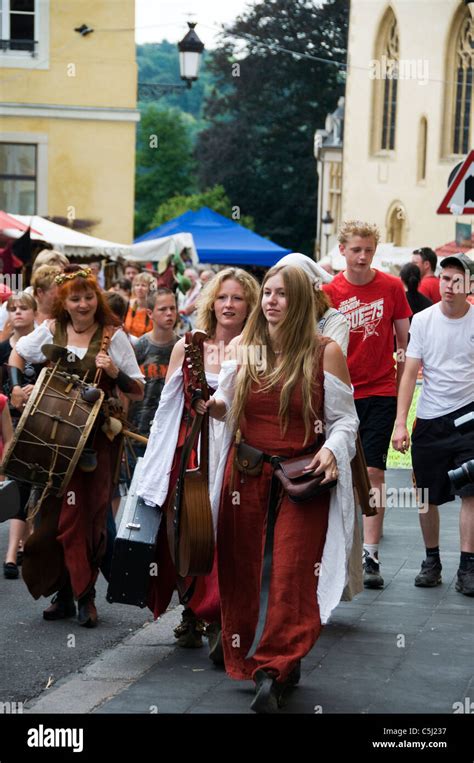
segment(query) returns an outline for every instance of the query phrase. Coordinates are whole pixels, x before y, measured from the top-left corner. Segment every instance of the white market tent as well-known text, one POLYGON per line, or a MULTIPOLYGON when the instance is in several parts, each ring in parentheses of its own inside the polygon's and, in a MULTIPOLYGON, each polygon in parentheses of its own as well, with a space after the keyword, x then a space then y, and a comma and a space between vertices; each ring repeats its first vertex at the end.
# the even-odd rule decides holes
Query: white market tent
MULTIPOLYGON (((390 243, 379 243, 372 264, 375 268, 385 272, 398 275, 398 271, 396 270, 396 266, 400 267, 407 263, 411 262, 414 247, 398 247, 390 243)), ((345 258, 339 253, 339 244, 336 244, 327 255, 334 270, 345 270, 346 266, 345 258)))
MULTIPOLYGON (((30 216, 11 214, 13 218, 39 232, 31 234, 31 238, 37 240, 43 240, 53 245, 55 249, 66 255, 108 257, 113 260, 120 258, 145 262, 158 262, 164 259, 169 255, 187 249, 194 265, 199 262, 192 235, 187 233, 177 234, 136 244, 127 245, 117 243, 87 235, 67 227, 59 225, 39 216, 30 216)), ((13 238, 17 238, 24 234, 21 230, 5 229, 5 233, 13 238)))

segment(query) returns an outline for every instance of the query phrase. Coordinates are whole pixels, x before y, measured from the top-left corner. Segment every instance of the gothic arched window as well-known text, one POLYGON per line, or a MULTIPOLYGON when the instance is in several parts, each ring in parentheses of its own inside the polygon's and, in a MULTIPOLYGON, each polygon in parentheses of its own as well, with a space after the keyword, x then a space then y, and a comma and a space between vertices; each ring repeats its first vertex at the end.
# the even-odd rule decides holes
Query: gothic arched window
POLYGON ((462 23, 456 46, 456 56, 455 103, 453 131, 453 154, 467 154, 470 147, 469 142, 472 113, 472 103, 474 60, 474 21, 469 14, 462 23))
POLYGON ((375 152, 382 150, 395 150, 395 144, 398 84, 399 50, 399 37, 397 20, 391 8, 389 8, 382 19, 377 37, 375 49, 374 86, 374 130, 373 134, 374 140, 373 147, 375 152))
POLYGON ((448 47, 445 74, 446 85, 445 96, 443 143, 443 156, 462 155, 467 154, 471 147, 473 130, 473 91, 474 69, 474 20, 468 9, 463 5, 458 9, 448 34, 448 47))

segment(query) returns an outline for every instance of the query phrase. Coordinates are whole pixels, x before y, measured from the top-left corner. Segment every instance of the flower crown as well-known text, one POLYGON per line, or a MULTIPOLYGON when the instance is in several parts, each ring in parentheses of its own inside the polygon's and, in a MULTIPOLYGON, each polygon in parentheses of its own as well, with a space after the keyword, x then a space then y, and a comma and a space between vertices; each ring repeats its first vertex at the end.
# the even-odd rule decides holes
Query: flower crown
POLYGON ((60 274, 56 276, 54 280, 57 285, 61 285, 68 281, 72 280, 78 277, 87 278, 92 275, 92 270, 87 267, 85 268, 71 273, 65 274, 60 274))

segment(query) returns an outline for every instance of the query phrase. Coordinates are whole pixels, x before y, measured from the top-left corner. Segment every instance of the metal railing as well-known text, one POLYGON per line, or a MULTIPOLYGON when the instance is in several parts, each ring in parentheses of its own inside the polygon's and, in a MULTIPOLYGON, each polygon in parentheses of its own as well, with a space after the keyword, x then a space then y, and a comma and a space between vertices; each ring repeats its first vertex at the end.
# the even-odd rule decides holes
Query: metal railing
POLYGON ((36 46, 38 45, 38 41, 36 41, 29 39, 0 39, 0 51, 25 51, 30 52, 32 56, 36 56, 36 46))

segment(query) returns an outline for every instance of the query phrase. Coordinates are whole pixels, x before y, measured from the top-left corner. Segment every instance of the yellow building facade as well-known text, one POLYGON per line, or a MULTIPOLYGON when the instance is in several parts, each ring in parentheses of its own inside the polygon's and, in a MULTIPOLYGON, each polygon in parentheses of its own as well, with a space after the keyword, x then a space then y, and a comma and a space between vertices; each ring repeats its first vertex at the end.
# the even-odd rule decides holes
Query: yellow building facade
POLYGON ((89 231, 96 236, 125 243, 133 241, 134 191, 136 128, 140 116, 136 108, 137 76, 134 33, 135 19, 134 0, 0 0, 0 208, 11 213, 44 215, 96 222, 89 231))
MULTIPOLYGON (((350 13, 348 73, 345 98, 345 124, 343 148, 342 219, 356 218, 376 222, 380 228, 383 240, 401 246, 438 246, 455 238, 455 217, 437 215, 436 210, 446 192, 450 173, 473 147, 474 125, 473 108, 474 40, 474 5, 456 0, 352 0, 350 13)), ((458 221, 469 222, 470 218, 463 216, 458 221)))

